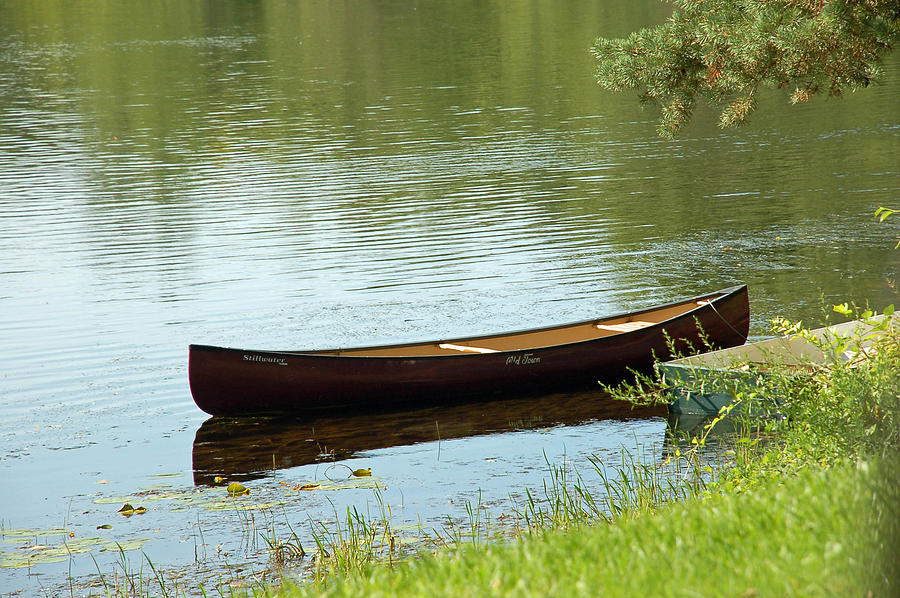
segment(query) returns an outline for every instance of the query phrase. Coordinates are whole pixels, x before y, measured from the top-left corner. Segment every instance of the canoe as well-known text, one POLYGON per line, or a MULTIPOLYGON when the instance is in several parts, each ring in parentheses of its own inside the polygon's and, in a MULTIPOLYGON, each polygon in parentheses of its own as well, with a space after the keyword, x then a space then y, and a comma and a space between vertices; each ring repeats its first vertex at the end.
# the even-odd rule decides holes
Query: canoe
POLYGON ((298 351, 263 351, 195 345, 189 347, 189 376, 191 392, 199 409, 214 415, 236 415, 271 412, 296 412, 347 409, 378 411, 405 406, 477 401, 504 396, 531 396, 598 386, 598 381, 614 382, 623 378, 630 370, 649 371, 655 359, 670 358, 666 336, 675 340, 677 350, 703 347, 701 337, 704 333, 714 349, 744 344, 749 330, 749 305, 746 285, 741 285, 672 303, 603 318, 531 330, 446 340, 341 349, 298 351))

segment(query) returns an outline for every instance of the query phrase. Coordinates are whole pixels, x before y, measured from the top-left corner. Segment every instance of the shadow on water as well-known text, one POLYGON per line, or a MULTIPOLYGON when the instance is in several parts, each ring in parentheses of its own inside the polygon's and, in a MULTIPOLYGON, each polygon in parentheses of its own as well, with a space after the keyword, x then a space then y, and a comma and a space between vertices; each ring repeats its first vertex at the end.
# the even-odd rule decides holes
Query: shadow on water
POLYGON ((451 405, 385 413, 357 413, 320 415, 312 417, 213 417, 205 421, 196 432, 193 447, 193 472, 195 485, 213 485, 215 476, 244 481, 262 477, 273 470, 349 458, 362 451, 503 432, 577 424, 593 420, 649 418, 666 415, 665 408, 634 408, 601 392, 591 392, 451 405))

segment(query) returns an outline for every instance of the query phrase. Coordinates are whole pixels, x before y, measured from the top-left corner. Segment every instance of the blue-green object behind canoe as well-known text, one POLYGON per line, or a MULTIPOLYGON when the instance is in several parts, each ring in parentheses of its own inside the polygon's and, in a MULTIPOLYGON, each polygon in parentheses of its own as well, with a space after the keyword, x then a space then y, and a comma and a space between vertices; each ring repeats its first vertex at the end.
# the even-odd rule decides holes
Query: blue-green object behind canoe
MULTIPOLYGON (((778 337, 739 346, 657 364, 657 371, 668 386, 668 393, 671 399, 669 410, 671 414, 715 415, 734 401, 734 395, 724 390, 718 391, 691 392, 687 389, 688 383, 699 379, 726 378, 741 382, 740 386, 746 388, 754 386, 766 364, 801 366, 805 364, 825 364, 851 360, 855 355, 849 352, 838 354, 834 352, 828 353, 798 337, 778 337)), ((853 321, 812 330, 811 334, 821 341, 828 342, 839 337, 865 338, 858 349, 865 350, 878 334, 877 329, 886 316, 879 316, 866 321, 853 321)), ((900 317, 894 314, 891 325, 900 327, 900 317)), ((764 412, 750 411, 749 415, 760 415, 764 412)), ((779 397, 770 397, 778 404, 779 397)))

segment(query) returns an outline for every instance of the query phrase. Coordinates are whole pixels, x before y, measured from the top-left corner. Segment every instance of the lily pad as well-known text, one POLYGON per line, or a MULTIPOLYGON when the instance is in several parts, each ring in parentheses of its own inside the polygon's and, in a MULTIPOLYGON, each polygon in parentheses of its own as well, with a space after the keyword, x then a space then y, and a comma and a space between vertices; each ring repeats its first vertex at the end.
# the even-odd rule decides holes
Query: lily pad
POLYGON ((42 552, 4 553, 0 553, 0 568, 18 568, 31 567, 35 565, 65 561, 69 557, 68 553, 62 554, 57 552, 46 551, 42 552))
POLYGON ((11 528, 13 529, 3 529, 0 535, 12 538, 20 538, 46 536, 65 535, 69 534, 70 530, 60 528, 46 529, 11 528))
POLYGON ((134 550, 141 548, 146 539, 136 539, 123 542, 116 542, 95 537, 72 540, 56 545, 46 545, 38 544, 20 547, 14 551, 6 552, 0 552, 0 568, 19 568, 65 561, 75 554, 88 552, 98 547, 102 550, 134 550))
POLYGON ((114 496, 110 497, 101 497, 93 500, 92 502, 95 504, 119 504, 132 502, 136 502, 139 497, 131 496, 114 496))
POLYGON ((237 504, 231 500, 225 500, 221 501, 212 501, 199 505, 204 509, 208 511, 224 511, 239 510, 243 511, 260 510, 265 510, 287 504, 285 501, 276 501, 261 503, 257 503, 249 502, 237 504))
POLYGON ((132 515, 138 515, 143 514, 147 512, 146 508, 142 506, 134 507, 129 503, 125 503, 117 512, 129 518, 132 515))
POLYGON ((147 540, 143 538, 134 539, 125 541, 115 541, 105 540, 100 550, 101 552, 108 551, 131 551, 140 549, 147 540))
POLYGON ((381 482, 381 478, 372 476, 363 478, 351 478, 344 481, 324 482, 320 483, 319 489, 324 490, 362 489, 377 489, 382 490, 386 489, 386 485, 381 482))
POLYGON ((283 481, 279 483, 280 485, 289 489, 297 491, 310 491, 318 489, 322 486, 318 483, 292 484, 283 481))
POLYGON ((148 502, 169 500, 187 502, 193 502, 198 499, 203 500, 202 494, 195 491, 171 491, 167 492, 159 491, 148 491, 148 492, 125 496, 101 497, 93 500, 93 503, 98 504, 132 503, 141 502, 148 502))
POLYGON ((250 495, 250 490, 241 484, 237 482, 233 482, 228 485, 227 489, 228 493, 233 496, 240 495, 250 495))

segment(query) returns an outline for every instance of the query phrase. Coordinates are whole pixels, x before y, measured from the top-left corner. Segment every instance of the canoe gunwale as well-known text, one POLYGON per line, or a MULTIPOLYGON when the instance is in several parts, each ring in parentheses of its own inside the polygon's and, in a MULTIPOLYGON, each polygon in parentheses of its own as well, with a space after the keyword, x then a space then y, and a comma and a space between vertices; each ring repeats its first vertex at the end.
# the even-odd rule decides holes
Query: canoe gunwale
POLYGON ((727 324, 732 325, 716 310, 715 305, 735 295, 746 291, 746 284, 740 284, 714 292, 630 312, 624 312, 598 318, 537 328, 467 337, 366 346, 294 351, 247 349, 200 344, 190 344, 189 351, 231 352, 276 357, 281 356, 295 358, 309 357, 319 359, 335 358, 345 360, 393 360, 410 358, 418 360, 505 357, 525 351, 543 351, 594 343, 601 339, 628 336, 638 336, 648 333, 656 333, 661 328, 678 320, 710 309, 727 324), (419 355, 365 355, 343 354, 342 351, 358 351, 412 348, 442 344, 475 344, 479 341, 573 328, 589 325, 596 325, 606 321, 661 311, 694 302, 693 308, 637 330, 615 332, 611 334, 569 342, 545 345, 537 345, 514 349, 495 350, 488 353, 470 353, 419 355))

